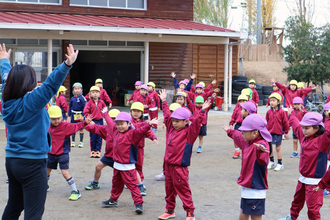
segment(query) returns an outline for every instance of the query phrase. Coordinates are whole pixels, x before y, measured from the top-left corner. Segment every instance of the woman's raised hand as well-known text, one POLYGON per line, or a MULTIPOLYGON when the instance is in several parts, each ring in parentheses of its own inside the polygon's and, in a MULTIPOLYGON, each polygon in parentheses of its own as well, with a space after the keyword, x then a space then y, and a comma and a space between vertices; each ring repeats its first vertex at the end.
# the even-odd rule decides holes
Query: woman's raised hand
POLYGON ((5 58, 10 59, 11 50, 10 48, 7 52, 6 49, 4 42, 2 45, 0 43, 0 60, 5 58))
POLYGON ((69 47, 67 47, 67 54, 65 54, 66 59, 65 63, 67 64, 65 65, 71 66, 76 60, 79 52, 77 49, 75 52, 72 44, 69 44, 69 47))

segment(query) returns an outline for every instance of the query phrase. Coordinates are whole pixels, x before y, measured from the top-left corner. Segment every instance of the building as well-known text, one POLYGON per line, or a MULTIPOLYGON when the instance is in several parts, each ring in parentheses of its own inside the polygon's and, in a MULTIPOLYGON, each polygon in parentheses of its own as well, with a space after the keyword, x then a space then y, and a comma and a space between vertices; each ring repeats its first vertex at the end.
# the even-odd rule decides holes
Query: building
MULTIPOLYGON (((248 36, 244 33, 200 23, 193 22, 193 0, 46 0, 0 0, 0 42, 6 43, 8 47, 13 48, 12 59, 13 63, 23 63, 31 65, 36 69, 39 80, 43 81, 51 70, 63 61, 66 46, 71 42, 80 52, 78 59, 64 83, 65 87, 70 88, 74 82, 79 81, 84 85, 84 94, 86 94, 96 78, 103 78, 104 86, 110 96, 119 96, 120 92, 134 89, 134 81, 139 80, 146 82, 151 81, 156 83, 157 87, 163 87, 171 81, 170 72, 175 71, 179 79, 188 78, 191 73, 196 73, 199 81, 211 82, 211 78, 220 81, 225 80, 225 91, 228 91, 230 74, 236 74, 238 57, 237 44, 248 36)), ((231 107, 231 94, 225 94, 225 110, 227 110, 227 102, 231 107)))

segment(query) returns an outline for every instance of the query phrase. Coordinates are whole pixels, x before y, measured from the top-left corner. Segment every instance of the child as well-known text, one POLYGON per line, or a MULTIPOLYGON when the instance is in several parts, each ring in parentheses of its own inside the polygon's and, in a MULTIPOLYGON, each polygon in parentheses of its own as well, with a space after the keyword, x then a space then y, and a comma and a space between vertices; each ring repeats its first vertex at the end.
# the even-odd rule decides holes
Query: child
MULTIPOLYGON (((93 122, 92 121, 89 125, 85 126, 85 128, 88 132, 95 133, 101 136, 106 142, 106 146, 104 155, 96 165, 95 168, 94 178, 93 181, 91 181, 89 185, 84 188, 87 190, 91 190, 98 189, 100 188, 99 184, 99 180, 101 176, 101 172, 104 167, 108 166, 112 168, 114 163, 113 158, 113 142, 112 131, 109 130, 107 125, 97 125, 93 122)), ((116 117, 120 112, 120 111, 116 109, 111 109, 108 114, 114 120, 116 117)), ((112 126, 115 126, 114 122, 112 126)))
MULTIPOLYGON (((158 111, 160 111, 160 100, 158 96, 158 93, 154 91, 156 84, 152 82, 150 82, 147 84, 148 88, 148 94, 151 99, 151 105, 149 109, 149 113, 150 117, 151 120, 155 118, 158 118, 158 111)), ((155 132, 157 132, 157 125, 151 129, 155 132)))
MULTIPOLYGON (((307 112, 304 108, 303 110, 303 99, 299 97, 295 97, 293 100, 293 103, 294 109, 292 113, 299 121, 301 121, 303 117, 307 112)), ((298 139, 293 130, 292 134, 293 138, 293 148, 294 150, 291 156, 290 156, 291 158, 298 157, 298 151, 297 153, 298 147, 298 139)))
POLYGON ((236 144, 242 149, 242 163, 240 176, 237 183, 242 186, 241 199, 241 210, 239 219, 249 219, 250 215, 252 220, 261 220, 263 215, 265 214, 265 208, 266 190, 268 189, 267 176, 267 165, 269 153, 269 147, 268 142, 272 141, 272 138, 266 127, 267 123, 265 119, 261 116, 256 114, 253 114, 246 117, 239 129, 242 133, 225 126, 221 127, 226 131, 228 136, 233 139, 236 144))
POLYGON ((289 215, 278 220, 296 220, 306 200, 308 210, 307 214, 309 219, 321 219, 320 213, 319 211, 323 204, 323 195, 322 191, 313 191, 313 189, 317 187, 326 171, 328 149, 330 144, 330 131, 325 129, 322 122, 322 115, 318 113, 314 113, 310 112, 305 114, 301 122, 292 114, 292 108, 288 108, 289 120, 290 126, 292 126, 294 132, 298 138, 301 144, 299 170, 300 175, 291 207, 289 215))
MULTIPOLYGON (((229 123, 230 128, 236 130, 240 127, 243 121, 243 118, 241 113, 242 109, 242 108, 241 104, 246 103, 248 99, 246 95, 240 95, 238 98, 238 102, 235 107, 232 114, 231 119, 229 123), (235 127, 234 125, 235 123, 235 127)), ((240 149, 234 142, 235 150, 235 152, 232 158, 235 159, 239 159, 240 157, 240 149)))
POLYGON ((130 97, 127 102, 127 106, 129 106, 130 101, 135 99, 133 98, 138 94, 140 93, 140 87, 143 85, 141 81, 136 81, 135 84, 135 89, 130 97))
MULTIPOLYGON (((87 103, 86 99, 82 95, 82 84, 78 82, 77 82, 73 84, 73 92, 74 96, 70 99, 68 116, 71 117, 71 123, 76 123, 80 122, 80 118, 84 116, 83 112, 86 104, 87 103)), ((83 146, 83 136, 84 138, 83 127, 80 131, 80 137, 79 148, 82 148, 83 146)), ((75 134, 76 133, 72 134, 72 138, 71 147, 75 147, 75 134)))
POLYGON ((205 110, 209 108, 211 104, 210 100, 209 100, 203 104, 202 109, 196 116, 190 126, 188 125, 190 116, 190 112, 183 108, 177 108, 171 115, 166 99, 167 94, 164 89, 160 94, 160 98, 162 101, 163 107, 164 121, 166 125, 166 133, 168 134, 166 140, 165 163, 165 184, 166 198, 165 196, 166 204, 166 210, 164 214, 158 217, 160 219, 167 219, 175 217, 175 213, 174 213, 176 197, 178 194, 183 203, 183 206, 187 214, 186 220, 195 220, 194 209, 189 182, 188 183, 189 175, 188 167, 190 164, 190 159, 191 157, 193 144, 197 138, 199 133, 203 118, 205 117, 205 110))
MULTIPOLYGON (((283 100, 284 100, 282 92, 281 92, 275 83, 271 86, 273 87, 273 92, 270 94, 276 93, 280 94, 282 99, 281 98, 282 102, 281 100, 281 106, 283 104, 283 100)), ((266 109, 270 104, 269 101, 269 97, 268 100, 268 101, 266 105, 266 109)))
POLYGON ((288 134, 289 130, 288 119, 286 115, 287 114, 280 106, 281 101, 281 97, 278 93, 274 93, 269 96, 271 109, 268 110, 266 114, 267 126, 268 131, 271 133, 272 137, 272 143, 269 143, 270 151, 270 161, 268 165, 268 169, 273 169, 275 167, 274 171, 280 171, 284 169, 282 162, 281 141, 282 143, 282 128, 284 127, 285 138, 288 140, 289 138, 288 134), (278 161, 276 168, 275 165, 272 148, 272 144, 276 144, 276 149, 278 161))
MULTIPOLYGON (((105 89, 103 89, 103 80, 99 78, 95 80, 95 86, 99 87, 100 89, 100 99, 105 102, 109 103, 109 108, 113 107, 112 106, 112 102, 110 98, 105 89)), ((90 98, 90 93, 88 93, 85 97, 88 102, 90 98)))
POLYGON ((131 124, 132 119, 131 115, 125 112, 120 112, 117 116, 115 120, 116 126, 115 128, 111 119, 108 114, 105 114, 105 117, 109 130, 113 132, 113 140, 116 140, 113 145, 113 154, 114 164, 111 195, 110 199, 106 201, 101 202, 104 207, 118 207, 118 199, 122 192, 125 184, 130 191, 135 205, 135 212, 139 214, 143 213, 143 199, 137 185, 137 177, 136 173, 135 164, 137 161, 137 156, 138 150, 137 146, 140 139, 144 137, 152 125, 158 123, 158 119, 152 119, 149 123, 143 122, 143 125, 136 129, 135 130, 131 124))
POLYGON ((212 90, 207 92, 203 92, 204 90, 204 88, 202 84, 197 84, 196 86, 196 90, 195 92, 189 91, 191 92, 187 91, 183 91, 185 92, 189 95, 188 96, 192 102, 194 102, 197 96, 202 96, 204 99, 205 100, 214 93, 216 93, 220 91, 217 87, 215 90, 212 90))
MULTIPOLYGON (((69 170, 69 159, 70 145, 70 141, 69 137, 74 133, 84 127, 84 122, 73 124, 65 122, 62 122, 62 113, 61 109, 57 106, 52 106, 47 110, 50 118, 51 124, 48 131, 51 136, 52 146, 51 150, 48 154, 47 165, 47 170, 48 180, 49 180, 52 169, 57 169, 57 165, 58 163, 60 168, 63 176, 69 185, 71 189, 71 195, 68 200, 77 200, 82 196, 77 188, 73 178, 69 173, 68 168, 69 170)), ((90 121, 91 119, 89 118, 85 121, 90 121)), ((50 188, 48 183, 48 192, 50 188)))
POLYGON ((135 96, 133 100, 133 104, 135 102, 140 102, 144 105, 144 109, 143 120, 148 120, 149 112, 149 108, 152 104, 152 101, 149 95, 147 94, 148 90, 148 86, 146 85, 142 85, 140 89, 140 93, 135 96))
POLYGON ((259 100, 259 96, 255 88, 255 83, 257 82, 253 79, 252 78, 249 82, 249 87, 252 91, 253 92, 252 95, 252 99, 256 104, 256 106, 258 106, 259 100))
POLYGON ((66 97, 65 99, 66 91, 67 89, 63 86, 61 85, 59 89, 57 94, 56 105, 60 107, 62 112, 62 118, 65 122, 67 120, 68 114, 68 107, 66 97))
MULTIPOLYGON (((205 89, 203 91, 203 92, 207 92, 211 90, 211 88, 215 85, 217 81, 215 80, 214 79, 211 83, 211 84, 205 88, 205 87, 205 83, 203 82, 199 82, 199 84, 201 84, 205 89)), ((191 91, 190 89, 191 92, 195 92, 195 87, 191 87, 191 91)))
MULTIPOLYGON (((90 89, 90 96, 91 98, 87 103, 85 107, 83 112, 85 116, 91 115, 94 123, 99 125, 103 125, 103 116, 102 109, 107 106, 105 104, 99 97, 100 97, 100 88, 97 86, 92 86, 90 89)), ((93 158, 100 158, 100 154, 102 145, 102 137, 97 134, 93 133, 90 132, 90 146, 91 152, 90 157, 93 158)))
POLYGON ((190 77, 192 78, 190 80, 186 79, 181 81, 178 83, 178 80, 177 80, 175 72, 172 72, 171 75, 173 78, 173 83, 176 91, 179 87, 179 89, 184 90, 190 91, 191 90, 191 86, 193 82, 193 81, 196 77, 196 74, 192 74, 190 77))
POLYGON ((243 120, 249 115, 255 114, 257 111, 256 107, 253 102, 247 101, 249 102, 242 103, 241 106, 242 110, 241 111, 241 115, 243 118, 243 120))
MULTIPOLYGON (((144 149, 145 145, 145 139, 143 136, 138 143, 138 155, 136 165, 135 163, 137 174, 137 182, 142 196, 146 196, 146 193, 145 188, 143 184, 144 177, 143 172, 144 149)), ((138 102, 134 102, 131 106, 131 111, 130 111, 132 118, 132 124, 135 128, 139 128, 143 123, 143 117, 144 107, 142 103, 138 102)), ((150 130, 146 133, 146 137, 148 138, 156 144, 159 145, 157 138, 154 134, 152 130, 150 130)))

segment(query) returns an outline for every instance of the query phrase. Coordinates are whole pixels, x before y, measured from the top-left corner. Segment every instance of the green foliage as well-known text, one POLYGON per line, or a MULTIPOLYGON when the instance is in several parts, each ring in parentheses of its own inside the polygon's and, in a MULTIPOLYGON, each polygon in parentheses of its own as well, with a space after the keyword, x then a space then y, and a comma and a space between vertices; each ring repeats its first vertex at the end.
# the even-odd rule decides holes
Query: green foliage
POLYGON ((298 81, 317 84, 330 83, 330 66, 329 62, 330 54, 330 28, 329 24, 319 29, 310 23, 302 16, 294 16, 287 19, 285 23, 286 27, 286 37, 290 42, 290 44, 283 48, 283 52, 282 54, 290 65, 282 69, 288 73, 288 80, 294 79, 298 81))

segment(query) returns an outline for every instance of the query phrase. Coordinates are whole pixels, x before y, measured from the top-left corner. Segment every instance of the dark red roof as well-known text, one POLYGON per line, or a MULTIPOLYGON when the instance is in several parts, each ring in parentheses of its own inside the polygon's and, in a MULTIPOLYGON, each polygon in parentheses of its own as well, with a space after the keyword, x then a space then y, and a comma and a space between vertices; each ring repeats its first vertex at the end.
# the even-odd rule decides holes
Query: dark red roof
POLYGON ((0 12, 0 23, 16 23, 20 24, 24 23, 37 24, 43 24, 80 25, 93 26, 116 27, 148 28, 155 29, 163 29, 186 30, 208 31, 227 32, 236 32, 236 31, 228 29, 210 25, 208 25, 192 21, 182 20, 160 19, 143 18, 121 17, 100 16, 90 15, 57 14, 37 13, 9 12, 0 12))

